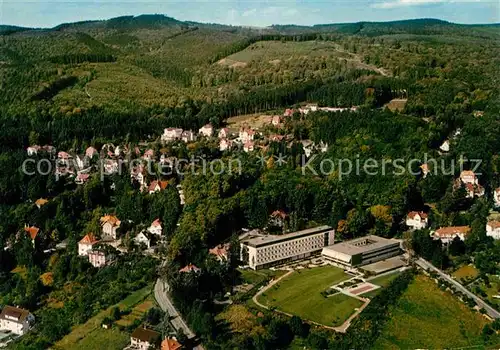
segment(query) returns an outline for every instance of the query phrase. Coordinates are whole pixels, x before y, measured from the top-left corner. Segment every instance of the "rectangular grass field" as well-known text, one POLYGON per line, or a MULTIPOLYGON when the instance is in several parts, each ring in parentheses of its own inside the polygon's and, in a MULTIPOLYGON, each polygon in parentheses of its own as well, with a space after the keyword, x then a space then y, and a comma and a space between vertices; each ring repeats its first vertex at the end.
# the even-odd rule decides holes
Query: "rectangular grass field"
POLYGON ((332 266, 322 266, 317 268, 298 270, 293 272, 290 276, 286 277, 276 285, 261 295, 257 301, 269 307, 274 307, 284 312, 299 316, 301 318, 329 326, 337 326, 342 324, 354 311, 354 309, 360 307, 363 303, 356 299, 339 293, 329 297, 324 297, 320 293, 333 285, 349 278, 342 270, 332 266))

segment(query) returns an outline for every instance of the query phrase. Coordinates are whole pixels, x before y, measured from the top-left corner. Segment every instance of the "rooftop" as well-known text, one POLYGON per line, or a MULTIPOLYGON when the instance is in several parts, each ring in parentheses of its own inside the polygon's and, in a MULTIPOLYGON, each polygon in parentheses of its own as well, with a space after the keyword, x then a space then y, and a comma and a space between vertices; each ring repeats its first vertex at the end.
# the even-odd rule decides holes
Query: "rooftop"
POLYGON ((151 330, 145 328, 141 326, 141 327, 137 328, 131 335, 132 338, 138 339, 141 341, 151 343, 149 344, 154 343, 158 340, 160 339, 160 335, 158 332, 151 330))
POLYGON ((24 321, 29 314, 29 311, 15 307, 9 306, 5 306, 0 314, 0 319, 8 319, 12 321, 19 322, 19 323, 24 321))
POLYGON ((264 235, 259 237, 251 238, 247 240, 242 240, 250 246, 255 247, 277 243, 284 241, 318 233, 325 232, 323 231, 333 230, 333 228, 324 224, 323 226, 320 226, 304 230, 282 235, 264 235))
POLYGON ((399 241, 392 239, 388 239, 381 237, 373 235, 366 236, 351 240, 332 245, 324 248, 326 250, 331 250, 342 253, 348 255, 354 255, 366 253, 371 251, 376 250, 395 243, 399 243, 399 241))

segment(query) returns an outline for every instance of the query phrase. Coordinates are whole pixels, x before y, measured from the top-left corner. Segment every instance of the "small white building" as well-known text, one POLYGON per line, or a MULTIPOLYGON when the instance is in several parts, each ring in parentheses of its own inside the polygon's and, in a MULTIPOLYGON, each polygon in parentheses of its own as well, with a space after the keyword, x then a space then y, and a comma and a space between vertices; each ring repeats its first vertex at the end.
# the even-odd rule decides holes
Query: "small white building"
POLYGON ((214 132, 213 126, 210 124, 206 124, 201 128, 199 129, 199 133, 203 136, 207 137, 211 137, 213 134, 213 130, 214 132))
POLYGON ((441 145, 440 147, 439 147, 442 152, 449 152, 450 150, 450 144, 449 140, 445 140, 441 145))
POLYGON ((181 140, 185 143, 193 142, 196 141, 197 138, 194 132, 190 130, 185 130, 187 131, 183 131, 181 135, 181 140))
POLYGON ((465 170, 460 173, 460 179, 463 184, 471 184, 475 185, 479 184, 478 179, 474 172, 469 170, 465 170))
POLYGON ((134 239, 135 244, 138 246, 145 246, 147 250, 151 248, 152 241, 149 232, 145 231, 142 231, 138 233, 134 239))
POLYGON ((277 127, 281 126, 282 122, 282 117, 278 115, 274 115, 276 116, 272 116, 271 123, 272 125, 277 127))
POLYGON ((249 128, 241 128, 239 132, 239 140, 244 144, 250 141, 252 141, 254 140, 255 132, 253 129, 249 128))
POLYGON ((306 157, 310 157, 314 149, 314 142, 313 142, 310 140, 302 140, 301 143, 306 157))
POLYGON ((169 142, 177 140, 181 138, 183 131, 183 129, 177 128, 166 128, 165 130, 164 128, 164 133, 162 134, 161 139, 164 142, 169 142))
POLYGON ((155 235, 160 236, 162 235, 162 227, 160 219, 155 219, 157 220, 154 220, 148 230, 150 233, 155 235))
POLYGON ((427 214, 423 212, 412 211, 407 214, 406 221, 406 225, 409 227, 413 230, 423 229, 427 227, 428 225, 428 216, 427 214))
POLYGON ((37 154, 40 151, 41 147, 37 145, 34 145, 27 148, 27 152, 28 156, 32 156, 37 154))
POLYGON ((225 151, 231 149, 233 146, 233 141, 231 140, 225 139, 221 139, 219 143, 219 147, 220 151, 225 151))
POLYGON ((148 329, 141 326, 135 330, 131 335, 131 343, 129 348, 134 349, 143 350, 156 349, 160 343, 161 339, 161 335, 155 331, 148 329))
POLYGON ((5 306, 0 314, 0 331, 9 331, 17 335, 23 335, 34 325, 35 317, 27 310, 11 306, 5 306))
POLYGON ((243 148, 244 150, 244 152, 250 152, 254 151, 254 143, 253 141, 249 141, 245 143, 243 148))
POLYGON ((78 250, 79 256, 87 256, 89 252, 93 250, 93 246, 99 242, 95 236, 91 233, 90 233, 86 235, 85 235, 83 239, 78 243, 78 250))
POLYGON ((110 215, 106 215, 100 218, 100 220, 102 229, 102 237, 109 237, 116 241, 117 238, 117 230, 120 226, 121 222, 116 216, 110 215))
POLYGON ((94 158, 93 157, 98 155, 98 150, 93 147, 88 147, 85 152, 85 156, 89 158, 90 159, 94 158))
POLYGON ((492 220, 493 221, 489 221, 486 226, 486 235, 495 239, 500 239, 500 221, 492 220))
POLYGON ((496 188, 493 193, 494 202, 495 206, 500 207, 500 188, 496 188))
POLYGON ((229 137, 230 133, 229 134, 229 129, 227 128, 223 128, 219 130, 218 134, 218 138, 223 139, 229 137))
POLYGON ((111 261, 112 257, 104 252, 100 251, 90 251, 88 254, 89 261, 91 265, 97 268, 103 267, 111 261))
POLYGON ((442 241, 442 243, 447 244, 451 243, 458 236, 460 240, 464 241, 467 236, 470 232, 470 226, 453 226, 451 227, 444 227, 437 230, 431 233, 431 235, 434 239, 438 239, 442 241))

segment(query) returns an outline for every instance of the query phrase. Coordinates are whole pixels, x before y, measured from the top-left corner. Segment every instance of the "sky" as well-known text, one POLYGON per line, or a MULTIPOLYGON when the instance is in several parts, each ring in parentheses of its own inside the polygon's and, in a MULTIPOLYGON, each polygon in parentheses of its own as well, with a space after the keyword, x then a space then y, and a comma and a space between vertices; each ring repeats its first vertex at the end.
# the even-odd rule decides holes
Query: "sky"
POLYGON ((420 18, 436 18, 458 23, 500 23, 500 0, 210 0, 76 0, 0 0, 0 24, 16 25, 30 27, 52 27, 62 23, 89 20, 105 19, 126 15, 153 14, 163 14, 182 20, 250 26, 268 26, 274 24, 292 24, 307 25, 333 23, 367 21, 383 21, 420 18))

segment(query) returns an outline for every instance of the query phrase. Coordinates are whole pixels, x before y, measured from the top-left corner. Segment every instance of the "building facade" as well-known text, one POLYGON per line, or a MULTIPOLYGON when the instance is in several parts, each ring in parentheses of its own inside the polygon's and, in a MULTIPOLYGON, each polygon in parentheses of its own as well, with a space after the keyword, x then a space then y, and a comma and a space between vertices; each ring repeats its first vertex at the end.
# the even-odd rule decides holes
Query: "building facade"
POLYGON ((335 232, 333 228, 329 226, 321 226, 314 228, 283 235, 259 235, 243 239, 240 243, 241 247, 241 255, 242 261, 245 261, 249 267, 255 270, 306 258, 315 254, 319 254, 324 247, 334 243, 334 236, 335 232))
POLYGON ((500 239, 500 221, 495 221, 491 220, 493 221, 489 221, 486 226, 486 235, 495 239, 500 239))
POLYGON ((321 256, 334 265, 343 268, 349 268, 361 266, 390 258, 402 254, 401 244, 399 240, 388 239, 373 235, 370 235, 336 244, 323 248, 321 256))
POLYGON ((35 318, 29 311, 22 309, 10 306, 5 306, 0 314, 0 330, 6 331, 10 331, 15 334, 19 335, 23 335, 30 329, 34 322, 35 318))

